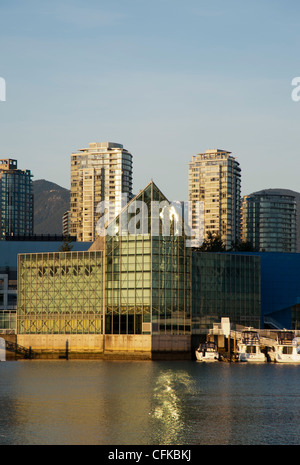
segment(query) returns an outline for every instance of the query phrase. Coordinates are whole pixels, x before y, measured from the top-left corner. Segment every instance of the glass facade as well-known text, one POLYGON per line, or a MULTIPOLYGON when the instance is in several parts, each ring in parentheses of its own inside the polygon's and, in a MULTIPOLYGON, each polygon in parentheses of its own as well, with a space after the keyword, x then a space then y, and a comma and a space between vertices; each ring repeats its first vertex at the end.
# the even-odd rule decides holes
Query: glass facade
POLYGON ((300 278, 300 253, 272 253, 256 252, 251 255, 260 257, 261 269, 261 306, 262 310, 261 319, 261 327, 274 329, 283 328, 300 330, 300 278))
POLYGON ((11 311, 5 310, 7 311, 1 311, 0 309, 0 333, 7 332, 15 333, 16 331, 16 311, 11 311))
POLYGON ((168 201, 152 181, 122 212, 113 223, 109 225, 106 238, 106 303, 105 330, 106 334, 189 334, 191 330, 191 250, 185 247, 185 235, 177 235, 177 224, 174 218, 170 217, 170 209, 168 201), (164 220, 169 222, 169 229, 164 236, 164 220), (123 230, 124 225, 131 230, 129 234, 123 230), (158 209, 153 209, 153 202, 157 202, 158 209))
POLYGON ((218 323, 222 317, 229 317, 232 324, 260 328, 261 301, 260 280, 260 261, 259 257, 247 255, 238 255, 222 253, 207 253, 193 252, 193 318, 192 325, 194 335, 212 327, 213 323, 218 323))
POLYGON ((262 191, 248 196, 244 196, 242 208, 242 232, 243 240, 251 243, 256 251, 269 252, 289 252, 294 253, 297 249, 297 235, 296 212, 297 206, 295 197, 273 192, 262 191))
POLYGON ((101 334, 103 330, 102 318, 103 314, 103 252, 70 252, 64 253, 19 254, 18 265, 18 334, 101 334))
POLYGON ((19 255, 18 268, 18 334, 102 334, 155 334, 191 334, 191 249, 185 247, 185 235, 177 235, 178 223, 170 212, 169 203, 152 181, 122 212, 108 227, 104 245, 105 251, 34 254, 19 255), (136 207, 142 201, 146 216, 141 221, 136 207), (157 202, 158 207, 155 212, 152 208, 152 201, 157 202), (165 234, 164 228, 169 220, 169 227, 165 234), (101 323, 105 314, 105 328, 101 323), (134 222, 134 231, 128 231, 134 222), (157 229, 153 226, 157 219, 157 229), (126 231, 120 229, 125 225, 126 231), (105 286, 105 298, 103 291, 105 286))
POLYGON ((233 324, 260 327, 260 257, 255 256, 221 253, 199 253, 186 246, 185 229, 182 218, 152 181, 120 212, 107 228, 105 237, 97 239, 88 252, 76 252, 21 254, 18 260, 18 334, 94 334, 117 335, 185 335, 198 334, 211 328, 213 323, 219 323, 222 317, 229 317, 233 324))
POLYGON ((17 161, 8 159, 6 160, 0 160, 0 239, 5 240, 5 236, 29 236, 33 234, 33 205, 32 182, 32 176, 30 170, 21 170, 17 169, 17 161))
POLYGON ((17 276, 16 270, 12 271, 8 267, 0 269, 0 333, 16 333, 16 321, 17 299, 17 276))

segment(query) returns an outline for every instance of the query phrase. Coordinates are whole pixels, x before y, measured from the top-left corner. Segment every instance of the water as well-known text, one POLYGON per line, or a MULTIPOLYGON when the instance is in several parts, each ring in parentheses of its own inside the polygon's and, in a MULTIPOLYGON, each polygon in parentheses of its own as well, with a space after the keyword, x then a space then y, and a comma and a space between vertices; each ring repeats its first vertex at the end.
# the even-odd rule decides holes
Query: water
POLYGON ((18 362, 0 363, 0 444, 33 444, 158 445, 289 445, 300 444, 300 366, 269 364, 256 365, 217 363, 211 365, 194 362, 52 361, 24 361, 18 362))

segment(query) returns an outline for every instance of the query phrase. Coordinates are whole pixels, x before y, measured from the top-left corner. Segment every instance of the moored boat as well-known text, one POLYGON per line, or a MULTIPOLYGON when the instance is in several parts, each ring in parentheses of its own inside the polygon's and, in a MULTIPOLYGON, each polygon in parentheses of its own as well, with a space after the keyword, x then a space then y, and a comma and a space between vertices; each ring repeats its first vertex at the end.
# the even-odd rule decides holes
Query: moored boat
POLYGON ((215 343, 213 342, 205 342, 207 343, 200 344, 198 348, 195 352, 197 361, 208 362, 214 362, 219 360, 219 355, 217 347, 215 343))
POLYGON ((257 331, 253 329, 249 328, 249 329, 243 331, 241 339, 238 345, 238 360, 242 362, 265 362, 266 360, 265 354, 261 352, 259 335, 257 331))
POLYGON ((298 340, 295 336, 294 332, 289 330, 278 331, 277 338, 277 343, 275 346, 275 363, 300 363, 300 345, 298 344, 298 340))

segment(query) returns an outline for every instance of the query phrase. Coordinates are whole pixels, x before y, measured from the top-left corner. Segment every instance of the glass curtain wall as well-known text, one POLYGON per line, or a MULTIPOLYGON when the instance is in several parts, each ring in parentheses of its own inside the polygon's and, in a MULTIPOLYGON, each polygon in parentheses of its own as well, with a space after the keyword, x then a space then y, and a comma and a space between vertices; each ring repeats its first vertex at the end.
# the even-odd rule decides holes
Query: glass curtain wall
POLYGON ((23 171, 15 169, 1 174, 0 179, 0 208, 1 212, 0 219, 0 227, 1 235, 0 239, 5 239, 5 235, 12 236, 24 235, 29 236, 33 234, 33 201, 32 188, 31 171, 23 171))
POLYGON ((103 252, 71 252, 64 253, 23 254, 19 256, 18 265, 18 334, 102 334, 103 298, 103 252))
POLYGON ((219 253, 207 253, 193 252, 193 332, 196 334, 213 327, 213 323, 219 323, 222 317, 229 317, 231 322, 238 325, 251 326, 260 329, 261 302, 260 279, 260 262, 259 257, 254 256, 219 253))
POLYGON ((106 334, 188 334, 191 330, 191 250, 185 246, 185 235, 182 227, 182 234, 178 234, 178 222, 170 209, 170 204, 155 184, 152 182, 132 200, 115 220, 108 226, 106 240, 106 303, 105 330, 106 334))

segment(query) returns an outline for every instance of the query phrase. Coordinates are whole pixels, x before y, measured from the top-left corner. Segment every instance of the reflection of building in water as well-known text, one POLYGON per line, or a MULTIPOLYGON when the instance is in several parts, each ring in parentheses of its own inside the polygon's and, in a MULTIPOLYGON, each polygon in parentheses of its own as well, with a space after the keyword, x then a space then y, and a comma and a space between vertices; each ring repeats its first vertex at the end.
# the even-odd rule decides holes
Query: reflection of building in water
POLYGON ((170 370, 160 373, 156 380, 153 396, 152 414, 154 423, 154 427, 157 437, 153 438, 155 443, 166 444, 180 444, 180 440, 183 435, 186 422, 185 414, 183 410, 184 399, 187 394, 192 395, 195 388, 194 383, 190 375, 186 372, 176 372, 170 370))
MULTIPOLYGON (((227 445, 234 444, 238 441, 247 440, 243 435, 243 431, 236 432, 236 417, 241 405, 239 397, 244 397, 240 395, 234 396, 234 386, 236 380, 229 364, 223 364, 212 369, 206 366, 198 379, 199 383, 197 386, 195 394, 192 398, 193 400, 193 409, 189 409, 189 414, 188 423, 192 431, 192 444, 203 445, 227 445)), ((253 410, 250 404, 249 409, 253 410)))
POLYGON ((99 414, 103 419, 104 427, 99 436, 103 444, 120 444, 123 438, 127 440, 122 444, 150 444, 150 439, 149 434, 152 430, 151 404, 152 404, 153 385, 156 374, 155 365, 151 363, 125 361, 116 361, 112 363, 106 363, 101 368, 101 385, 97 389, 101 388, 101 408, 99 408, 99 414))

